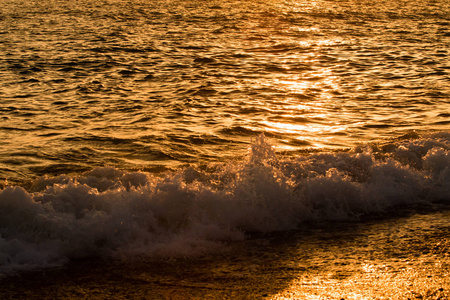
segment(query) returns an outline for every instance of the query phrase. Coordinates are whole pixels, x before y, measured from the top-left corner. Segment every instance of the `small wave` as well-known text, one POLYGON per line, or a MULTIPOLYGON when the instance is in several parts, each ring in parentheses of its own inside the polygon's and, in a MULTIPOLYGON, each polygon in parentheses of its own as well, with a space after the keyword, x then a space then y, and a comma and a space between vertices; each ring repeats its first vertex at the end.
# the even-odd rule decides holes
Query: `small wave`
POLYGON ((258 133, 258 132, 252 129, 246 127, 240 126, 231 126, 233 127, 229 127, 221 129, 220 132, 221 133, 228 135, 234 135, 238 134, 241 136, 253 136, 258 133))
POLYGON ((244 160, 210 165, 206 167, 190 167, 157 175, 144 172, 128 172, 110 167, 96 168, 81 175, 44 176, 34 181, 28 190, 18 186, 4 187, 0 192, 0 273, 5 273, 64 264, 72 259, 90 257, 126 257, 140 255, 163 255, 167 256, 189 255, 213 251, 225 243, 244 239, 246 233, 291 230, 317 222, 356 221, 366 216, 388 215, 393 208, 438 202, 450 203, 450 133, 439 133, 422 137, 405 138, 383 144, 357 148, 349 152, 317 153, 288 159, 276 154, 263 136, 258 137, 251 146, 249 154, 244 160))
POLYGON ((385 124, 369 124, 362 126, 365 128, 388 128, 397 126, 399 125, 385 124))
POLYGON ((137 47, 135 48, 131 47, 113 46, 111 47, 99 47, 90 49, 90 51, 100 53, 114 53, 118 52, 131 53, 140 53, 155 52, 159 50, 152 47, 145 47, 141 48, 137 47))
POLYGON ((196 57, 194 60, 195 63, 204 64, 209 64, 216 63, 216 60, 214 58, 208 57, 196 57))

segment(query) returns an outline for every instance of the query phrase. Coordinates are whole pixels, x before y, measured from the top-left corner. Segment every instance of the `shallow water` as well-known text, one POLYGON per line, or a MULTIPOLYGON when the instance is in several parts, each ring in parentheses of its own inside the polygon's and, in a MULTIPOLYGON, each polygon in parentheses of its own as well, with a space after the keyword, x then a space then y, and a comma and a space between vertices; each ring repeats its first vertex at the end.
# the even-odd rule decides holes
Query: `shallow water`
POLYGON ((108 165, 125 169, 159 170, 187 163, 201 163, 243 156, 252 137, 263 132, 279 150, 291 152, 314 148, 348 148, 362 143, 400 136, 410 131, 447 130, 450 121, 449 86, 450 6, 448 1, 263 1, 96 1, 2 1, 0 20, 0 91, 1 103, 0 148, 0 179, 17 183, 41 175, 86 171, 95 166, 108 165))
POLYGON ((240 243, 212 255, 186 258, 181 257, 166 259, 131 259, 124 262, 107 262, 99 260, 77 261, 63 268, 38 272, 30 272, 0 280, 0 294, 3 299, 31 298, 52 299, 77 299, 81 298, 102 299, 109 297, 116 299, 274 299, 400 299, 447 299, 450 295, 450 244, 448 240, 450 215, 448 211, 443 213, 429 212, 425 214, 404 215, 399 218, 385 219, 381 221, 370 221, 362 224, 350 223, 320 228, 253 236, 244 243, 240 243))

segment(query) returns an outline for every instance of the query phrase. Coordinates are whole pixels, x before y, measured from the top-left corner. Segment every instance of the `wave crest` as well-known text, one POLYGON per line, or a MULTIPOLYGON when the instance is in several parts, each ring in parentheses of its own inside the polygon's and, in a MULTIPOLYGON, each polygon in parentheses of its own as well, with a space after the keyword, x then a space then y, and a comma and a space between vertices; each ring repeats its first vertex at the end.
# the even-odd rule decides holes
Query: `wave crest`
POLYGON ((398 207, 439 202, 450 203, 450 133, 441 133, 418 138, 401 140, 387 144, 361 147, 349 152, 317 153, 288 159, 276 154, 263 136, 257 137, 246 160, 199 167, 193 166, 177 171, 158 175, 142 172, 128 172, 110 167, 97 168, 78 176, 43 177, 36 180, 28 191, 19 186, 7 187, 0 191, 0 273, 62 264, 72 259, 92 256, 111 257, 125 257, 139 255, 189 255, 218 250, 230 241, 243 240, 247 232, 265 232, 296 229, 317 222, 358 220, 366 216, 385 214, 398 207))

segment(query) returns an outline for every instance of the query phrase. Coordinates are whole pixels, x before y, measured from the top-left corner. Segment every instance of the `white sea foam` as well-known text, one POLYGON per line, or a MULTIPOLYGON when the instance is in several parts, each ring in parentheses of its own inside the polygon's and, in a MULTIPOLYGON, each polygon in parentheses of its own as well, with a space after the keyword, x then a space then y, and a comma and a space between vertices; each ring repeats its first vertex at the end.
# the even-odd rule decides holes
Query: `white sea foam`
POLYGON ((142 172, 127 172, 109 167, 98 168, 79 176, 43 177, 35 181, 28 191, 18 186, 7 187, 0 191, 0 272, 4 274, 15 271, 63 264, 71 259, 98 256, 104 258, 141 255, 183 256, 208 252, 221 248, 225 243, 244 239, 247 232, 266 232, 301 228, 304 224, 325 221, 357 220, 375 214, 388 214, 391 209, 423 203, 444 202, 450 203, 450 133, 441 133, 410 140, 402 140, 388 144, 362 147, 349 152, 319 153, 286 159, 276 154, 263 136, 256 139, 246 160, 212 165, 205 168, 191 167, 158 176, 142 172))

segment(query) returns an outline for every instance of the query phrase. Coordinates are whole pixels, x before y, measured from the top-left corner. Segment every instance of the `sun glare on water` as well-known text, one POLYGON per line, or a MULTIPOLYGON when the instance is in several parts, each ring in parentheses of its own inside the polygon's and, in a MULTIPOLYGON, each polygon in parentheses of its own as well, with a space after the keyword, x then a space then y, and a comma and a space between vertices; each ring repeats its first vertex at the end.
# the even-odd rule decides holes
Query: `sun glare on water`
MULTIPOLYGON (((276 117, 270 117, 260 123, 264 127, 266 132, 292 137, 296 146, 302 144, 317 147, 323 147, 333 145, 333 136, 343 136, 353 122, 349 120, 344 123, 344 118, 346 111, 342 110, 338 102, 334 101, 332 92, 339 90, 338 78, 326 70, 322 73, 317 73, 306 79, 302 79, 299 75, 283 78, 275 78, 273 83, 287 94, 291 95, 277 108, 284 113, 276 117)), ((278 145, 277 148, 284 150, 293 150, 296 148, 285 145, 278 145)))

